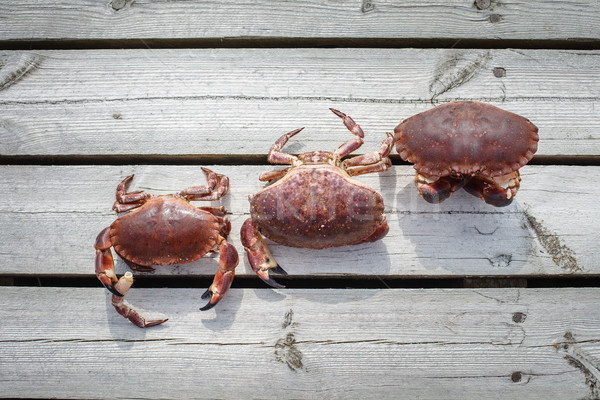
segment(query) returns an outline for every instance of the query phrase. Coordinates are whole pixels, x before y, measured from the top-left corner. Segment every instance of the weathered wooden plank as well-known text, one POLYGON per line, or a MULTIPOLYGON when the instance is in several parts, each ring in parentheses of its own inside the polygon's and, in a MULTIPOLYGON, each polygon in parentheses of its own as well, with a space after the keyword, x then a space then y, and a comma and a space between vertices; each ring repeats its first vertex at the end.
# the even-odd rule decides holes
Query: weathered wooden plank
POLYGON ((200 1, 172 2, 119 0, 107 1, 84 1, 66 0, 54 1, 51 6, 42 6, 38 1, 3 1, 3 23, 0 29, 0 37, 5 40, 124 39, 184 38, 203 39, 258 38, 415 38, 423 39, 442 38, 499 39, 565 39, 600 38, 600 6, 593 0, 575 2, 550 0, 501 2, 497 1, 445 0, 433 4, 425 0, 397 1, 296 1, 276 2, 262 1, 242 2, 238 0, 221 1, 217 4, 200 1))
POLYGON ((336 107, 354 117, 367 133, 367 145, 361 151, 374 150, 386 131, 390 131, 403 119, 432 107, 436 103, 457 99, 483 100, 528 117, 540 128, 539 155, 598 155, 600 80, 600 52, 433 49, 253 49, 3 52, 0 57, 5 64, 0 73, 0 155, 116 155, 265 154, 274 140, 283 133, 301 126, 309 128, 291 149, 299 152, 307 148, 328 148, 347 139, 349 134, 327 108, 336 107), (493 72, 503 67, 503 77, 497 78, 493 72))
MULTIPOLYGON (((131 102, 115 102, 87 104, 27 105, 4 105, 0 110, 0 154, 7 156, 66 156, 73 155, 124 156, 131 155, 154 156, 172 156, 221 155, 225 158, 240 155, 265 155, 271 146, 282 134, 303 126, 308 128, 285 148, 294 153, 320 149, 332 150, 350 137, 339 119, 329 112, 328 107, 335 107, 353 117, 366 133, 366 143, 356 154, 375 150, 388 132, 405 118, 434 107, 428 103, 412 104, 356 103, 337 100, 300 101, 272 100, 140 100, 131 102)), ((600 101, 545 102, 533 101, 491 102, 493 104, 528 117, 539 127, 541 138, 537 155, 554 156, 596 156, 600 154, 600 120, 598 113, 600 101)))
POLYGON ((599 366, 600 289, 552 289, 306 290, 232 290, 216 308, 207 312, 197 311, 202 290, 180 289, 141 289, 130 293, 131 302, 171 317, 162 327, 140 330, 115 313, 103 288, 30 288, 0 287, 0 378, 2 397, 127 398, 367 398, 431 398, 472 399, 596 398, 599 366))
MULTIPOLYGON (((600 218, 596 205, 600 189, 595 185, 580 185, 599 173, 598 167, 527 166, 522 169, 522 186, 512 206, 496 209, 461 191, 440 205, 431 205, 419 197, 413 184, 414 170, 408 166, 396 166, 381 175, 366 175, 358 178, 382 193, 391 230, 383 240, 375 243, 319 251, 289 248, 272 244, 271 249, 281 265, 293 276, 453 277, 476 276, 533 276, 600 273, 595 254, 600 253, 598 231, 593 224, 600 218)), ((205 183, 199 166, 0 166, 0 195, 3 199, 0 205, 0 275, 28 274, 89 275, 93 273, 94 254, 93 243, 97 233, 112 222, 116 215, 111 211, 116 185, 124 177, 132 173, 136 174, 130 190, 147 190, 154 193, 176 192, 188 186, 205 183)), ((231 192, 220 202, 230 210, 233 227, 231 242, 243 253, 237 275, 253 276, 239 241, 239 228, 248 215, 247 196, 259 190, 264 185, 256 179, 260 173, 277 166, 209 166, 231 178, 231 192)), ((212 275, 215 269, 215 260, 204 259, 197 262, 175 268, 159 268, 154 275, 212 275)), ((127 269, 123 262, 117 264, 120 274, 127 269)))
POLYGON ((462 98, 514 99, 535 98, 583 99, 600 97, 600 89, 597 82, 600 71, 600 50, 452 49, 309 48, 268 49, 154 49, 51 51, 1 51, 2 77, 10 85, 4 87, 0 99, 4 102, 51 103, 171 98, 181 99, 246 97, 252 99, 313 99, 321 97, 363 101, 413 102, 462 98))

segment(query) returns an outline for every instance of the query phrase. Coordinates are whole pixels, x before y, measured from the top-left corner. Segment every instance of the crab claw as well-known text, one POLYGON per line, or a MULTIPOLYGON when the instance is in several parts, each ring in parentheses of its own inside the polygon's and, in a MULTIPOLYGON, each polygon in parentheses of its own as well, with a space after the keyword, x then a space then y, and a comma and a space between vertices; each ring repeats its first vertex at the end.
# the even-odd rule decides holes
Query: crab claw
POLYGON ((209 302, 204 306, 199 309, 205 311, 210 309, 216 305, 223 297, 227 292, 230 287, 235 275, 235 269, 239 262, 238 254, 234 247, 224 239, 222 238, 219 249, 220 255, 219 263, 220 267, 215 276, 212 284, 204 293, 201 297, 204 299, 210 298, 209 302))
POLYGON ((452 195, 457 190, 464 186, 468 178, 456 178, 449 176, 440 178, 436 180, 432 180, 417 172, 415 179, 415 184, 419 193, 427 202, 435 204, 442 202, 452 195))
POLYGON ((258 277, 274 288, 284 288, 285 286, 278 283, 269 276, 269 270, 282 275, 288 275, 278 264, 273 257, 259 232, 255 229, 251 217, 244 222, 241 231, 241 240, 247 254, 248 259, 254 272, 256 273, 258 277))
POLYGON ((96 275, 105 288, 109 290, 114 295, 123 297, 124 295, 115 288, 118 281, 117 277, 114 271, 114 260, 110 248, 112 245, 110 239, 110 227, 106 228, 97 236, 95 246, 96 250, 95 269, 96 275))
POLYGON ((200 308, 201 311, 205 311, 210 309, 214 307, 218 301, 222 298, 222 295, 215 294, 209 289, 208 289, 202 294, 201 298, 206 300, 206 299, 210 298, 211 299, 205 306, 201 307, 200 308), (214 302, 212 302, 213 297, 218 298, 218 300, 214 302))
POLYGON ((286 271, 278 265, 274 266, 276 267, 270 268, 261 268, 255 272, 264 282, 268 284, 272 287, 280 289, 286 287, 280 284, 274 280, 269 276, 269 270, 275 273, 283 275, 287 275, 286 271))
POLYGON ((96 257, 96 271, 97 277, 104 287, 110 291, 114 295, 119 296, 123 296, 115 287, 117 280, 113 267, 113 260, 112 255, 109 250, 97 250, 96 257))
POLYGON ((520 186, 520 178, 518 170, 505 175, 491 178, 487 177, 474 177, 465 185, 464 189, 469 193, 480 198, 487 203, 496 207, 502 207, 510 205, 520 186))
POLYGON ((283 275, 287 275, 287 273, 281 266, 277 265, 276 267, 272 269, 272 272, 283 275))
POLYGON ((119 293, 111 281, 105 282, 105 280, 109 280, 105 277, 100 277, 99 279, 106 289, 108 289, 112 294, 116 296, 123 297, 123 294, 119 293))

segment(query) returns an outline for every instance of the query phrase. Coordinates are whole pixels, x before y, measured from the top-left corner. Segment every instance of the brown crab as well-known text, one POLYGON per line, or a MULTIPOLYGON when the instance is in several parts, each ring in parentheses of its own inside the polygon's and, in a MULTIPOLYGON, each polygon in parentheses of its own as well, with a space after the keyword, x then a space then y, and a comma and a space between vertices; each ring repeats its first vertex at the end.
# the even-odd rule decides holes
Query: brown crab
POLYGON ((96 251, 96 275, 105 287, 113 293, 112 303, 118 313, 140 327, 147 327, 164 323, 167 319, 147 320, 123 299, 133 283, 133 275, 128 271, 118 280, 114 271, 114 262, 110 248, 113 247, 119 256, 135 271, 153 271, 152 265, 167 265, 192 262, 202 257, 210 251, 220 251, 219 268, 209 289, 202 296, 203 300, 210 297, 209 301, 201 310, 211 309, 225 294, 232 283, 238 261, 238 254, 234 247, 225 240, 231 229, 230 221, 225 217, 227 213, 224 207, 194 207, 188 202, 198 200, 215 200, 225 195, 228 189, 228 178, 203 167, 209 185, 192 187, 172 195, 153 196, 142 191, 127 193, 127 187, 134 175, 128 176, 117 186, 115 203, 112 210, 119 212, 135 210, 118 218, 98 235, 95 245, 96 251))
POLYGON ((267 181, 278 180, 249 198, 251 217, 244 222, 241 231, 241 238, 252 268, 258 276, 273 287, 284 287, 269 277, 269 270, 282 274, 287 274, 274 260, 261 234, 280 244, 292 247, 319 249, 370 242, 382 238, 388 231, 382 195, 351 177, 358 175, 386 170, 392 165, 388 157, 393 144, 393 137, 389 133, 378 151, 340 161, 344 157, 357 149, 363 144, 364 132, 350 117, 339 111, 331 109, 333 113, 342 118, 345 125, 355 136, 333 152, 321 151, 308 152, 295 156, 280 151, 289 139, 300 132, 303 128, 292 131, 279 138, 271 148, 268 157, 269 162, 277 164, 291 164, 288 168, 262 173, 258 180, 267 181))
POLYGON ((526 118, 485 103, 470 101, 458 101, 444 104, 406 119, 394 129, 396 148, 402 159, 413 163, 416 170, 415 183, 420 194, 430 203, 440 203, 461 187, 473 195, 479 197, 487 203, 499 207, 509 205, 518 191, 520 183, 519 169, 530 161, 536 151, 539 138, 537 127, 526 118))

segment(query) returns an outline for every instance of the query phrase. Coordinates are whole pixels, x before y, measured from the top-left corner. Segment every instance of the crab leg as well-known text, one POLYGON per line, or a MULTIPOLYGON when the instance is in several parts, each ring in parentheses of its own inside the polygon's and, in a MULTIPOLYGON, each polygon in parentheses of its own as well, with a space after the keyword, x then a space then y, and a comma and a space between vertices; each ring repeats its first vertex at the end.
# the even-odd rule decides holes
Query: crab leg
POLYGON ((285 134, 278 139, 272 146, 268 154, 268 162, 276 164, 288 164, 292 165, 299 162, 298 158, 296 156, 286 153, 280 152, 289 139, 304 129, 305 128, 300 128, 285 134))
POLYGON ((475 176, 465 184, 464 189, 469 193, 480 198, 487 203, 497 207, 507 206, 511 203, 519 188, 521 179, 517 170, 506 175, 491 178, 479 176, 475 176))
POLYGON ((227 211, 225 207, 226 206, 206 206, 204 207, 197 207, 198 209, 209 212, 214 215, 218 217, 223 217, 227 215, 227 211))
POLYGON ((231 231, 231 223, 229 219, 215 214, 213 214, 217 217, 219 225, 219 233, 225 240, 228 237, 231 231))
POLYGON ((350 117, 343 113, 337 110, 330 108, 330 109, 334 114, 343 119, 344 124, 350 132, 352 132, 355 136, 355 137, 341 145, 339 148, 334 151, 334 156, 340 159, 361 147, 363 143, 364 133, 360 126, 350 117))
POLYGON ((277 263, 271 254, 261 234, 255 229, 251 217, 244 222, 241 231, 241 240, 247 254, 248 259, 254 272, 264 281, 271 286, 277 288, 283 288, 285 287, 272 279, 269 275, 269 270, 284 275, 288 275, 277 263))
POLYGON ((469 178, 457 178, 449 176, 443 177, 436 180, 431 180, 417 172, 415 179, 415 184, 419 193, 427 202, 436 204, 440 203, 448 198, 457 190, 463 187, 468 179, 469 178))
POLYGON ((387 133, 387 137, 382 143, 380 147, 379 151, 376 151, 362 155, 353 157, 346 160, 342 164, 344 168, 365 165, 373 164, 377 163, 381 161, 389 155, 393 147, 393 136, 391 133, 387 133))
POLYGON ((113 206, 113 210, 120 213, 126 211, 139 207, 144 204, 147 199, 151 197, 151 195, 142 191, 131 192, 127 193, 127 187, 134 177, 134 175, 129 175, 131 176, 126 177, 122 182, 118 184, 116 191, 116 201, 113 206))
POLYGON ((208 184, 204 186, 197 186, 188 188, 178 193, 189 201, 204 200, 210 201, 211 200, 217 200, 226 194, 229 188, 229 178, 224 175, 218 174, 206 168, 202 168, 202 169, 206 175, 208 184))
POLYGON ((169 319, 152 320, 148 320, 126 302, 124 297, 132 285, 133 283, 133 276, 130 272, 126 272, 119 280, 115 286, 115 288, 123 295, 117 295, 113 294, 111 303, 119 314, 128 319, 138 327, 143 328, 159 325, 167 321, 169 319))
POLYGON ((112 245, 110 241, 110 227, 103 230, 98 236, 95 243, 96 253, 96 275, 101 282, 112 294, 112 305, 116 308, 117 312, 132 322, 137 326, 142 328, 157 325, 167 321, 167 319, 155 320, 147 320, 127 303, 124 299, 125 294, 127 293, 133 283, 133 276, 129 271, 118 280, 114 271, 114 260, 110 249, 112 245))
POLYGON ((391 166, 391 160, 386 157, 378 162, 374 164, 358 166, 356 167, 347 169, 348 174, 351 176, 363 175, 364 174, 376 172, 382 172, 388 170, 391 166))
POLYGON ((283 169, 264 172, 259 176, 259 180, 264 182, 265 181, 270 181, 284 176, 293 167, 289 167, 283 169))
POLYGON ((391 133, 387 133, 387 137, 382 143, 379 151, 373 152, 359 156, 354 157, 344 161, 341 166, 347 171, 349 175, 354 176, 375 172, 381 172, 385 171, 391 167, 391 161, 388 156, 393 146, 393 136, 391 133))
POLYGON ((203 299, 210 297, 209 303, 199 309, 203 311, 207 310, 215 306, 223 297, 227 292, 230 287, 235 275, 235 269, 238 264, 239 260, 238 254, 234 247, 222 237, 220 237, 221 242, 219 247, 220 257, 219 263, 220 267, 215 275, 213 282, 206 292, 202 296, 203 299))

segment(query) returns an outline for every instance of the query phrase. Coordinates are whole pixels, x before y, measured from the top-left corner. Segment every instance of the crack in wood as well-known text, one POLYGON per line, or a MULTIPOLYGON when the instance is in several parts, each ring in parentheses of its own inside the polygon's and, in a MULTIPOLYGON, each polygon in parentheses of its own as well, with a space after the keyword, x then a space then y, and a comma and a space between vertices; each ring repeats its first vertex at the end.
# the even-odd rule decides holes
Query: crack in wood
POLYGON ((103 343, 107 342, 120 343, 136 343, 159 342, 166 342, 167 345, 177 346, 184 345, 224 346, 246 346, 265 345, 265 342, 184 342, 185 338, 167 338, 145 339, 126 339, 122 338, 108 339, 92 339, 76 338, 60 339, 38 338, 33 339, 22 339, 0 340, 0 343, 103 343))
POLYGON ((508 300, 502 300, 492 296, 486 295, 478 291, 472 291, 475 293, 485 298, 496 301, 499 304, 504 304, 508 302, 508 300))
POLYGON ((65 211, 55 210, 26 211, 20 210, 0 210, 0 215, 5 214, 9 215, 13 214, 20 215, 72 215, 80 214, 85 215, 115 215, 107 211, 98 211, 94 210, 90 211, 74 210, 65 211))
POLYGON ((168 345, 173 345, 178 346, 182 345, 184 346, 189 345, 212 346, 254 346, 258 345, 262 346, 265 345, 265 342, 182 342, 178 343, 168 343, 168 345))
MULTIPOLYGON (((108 104, 114 102, 125 103, 143 101, 172 101, 176 102, 203 101, 230 101, 265 102, 270 101, 275 102, 288 101, 292 102, 305 101, 310 102, 361 103, 384 104, 414 104, 418 105, 425 104, 443 104, 448 100, 438 100, 434 98, 449 90, 458 87, 474 77, 477 71, 472 71, 474 75, 467 80, 462 80, 459 85, 449 87, 443 92, 437 93, 431 98, 415 98, 411 99, 366 97, 312 96, 259 96, 237 95, 208 95, 186 96, 173 96, 117 97, 73 99, 39 100, 0 100, 0 105, 6 106, 15 105, 65 105, 108 104)), ((598 101, 598 97, 586 96, 522 96, 508 97, 504 94, 500 96, 457 96, 452 98, 453 101, 507 102, 545 102, 552 103, 568 101, 573 102, 584 102, 593 103, 598 101)), ((430 86, 430 92, 435 84, 435 79, 430 86)))
POLYGON ((65 343, 69 342, 82 343, 96 343, 113 342, 122 343, 145 342, 167 342, 177 340, 185 340, 182 338, 167 338, 145 339, 126 339, 122 338, 102 339, 93 339, 75 338, 61 339, 39 338, 33 339, 22 339, 0 340, 0 343, 26 343, 30 342, 49 343, 65 343))
MULTIPOLYGON (((455 346, 454 345, 462 346, 460 345, 481 345, 504 346, 519 346, 523 343, 524 335, 519 341, 515 343, 507 337, 505 342, 500 342, 491 340, 489 341, 445 341, 441 340, 433 341, 414 341, 404 342, 385 339, 373 339, 351 340, 338 341, 334 340, 312 340, 296 341, 295 343, 309 344, 328 345, 360 344, 392 345, 403 346, 426 345, 455 346)), ((515 326, 509 325, 511 328, 515 326)))

